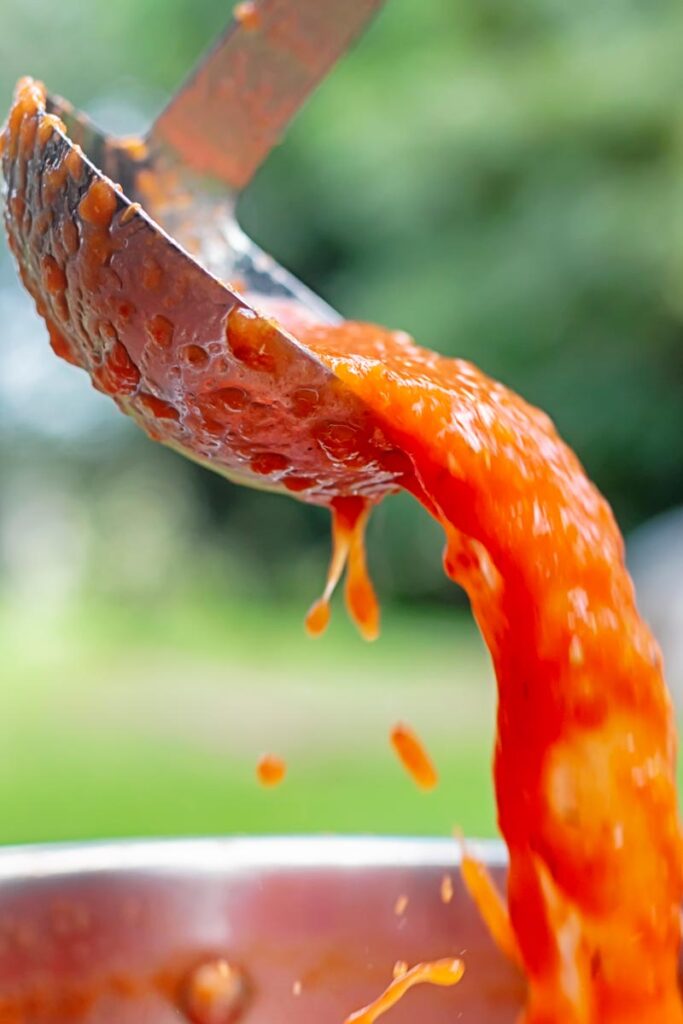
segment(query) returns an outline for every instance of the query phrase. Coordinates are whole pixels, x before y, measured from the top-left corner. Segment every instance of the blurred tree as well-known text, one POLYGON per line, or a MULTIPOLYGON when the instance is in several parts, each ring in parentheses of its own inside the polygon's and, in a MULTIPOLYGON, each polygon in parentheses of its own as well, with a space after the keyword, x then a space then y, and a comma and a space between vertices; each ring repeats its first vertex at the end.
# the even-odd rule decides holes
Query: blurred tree
MULTIPOLYGON (((351 317, 372 319, 409 330, 425 344, 472 360, 547 410, 609 498, 625 528, 683 499, 683 68, 680 57, 683 9, 676 0, 524 0, 389 0, 386 9, 297 121, 241 202, 242 223, 258 242, 351 317)), ((149 115, 225 21, 225 6, 217 0, 122 0, 118 4, 4 0, 0 85, 4 96, 18 73, 35 72, 78 103, 92 107, 118 91, 149 115)), ((198 491, 202 514, 225 539, 250 533, 242 555, 250 564, 274 574, 289 553, 281 541, 285 532, 300 553, 326 528, 320 514, 277 499, 243 493, 206 473, 181 465, 198 491)), ((395 594, 430 594, 443 585, 441 577, 401 558, 407 539, 439 556, 433 530, 408 502, 400 502, 377 524, 372 544, 380 577, 395 594)), ((145 446, 132 430, 125 434, 131 453, 145 446)))

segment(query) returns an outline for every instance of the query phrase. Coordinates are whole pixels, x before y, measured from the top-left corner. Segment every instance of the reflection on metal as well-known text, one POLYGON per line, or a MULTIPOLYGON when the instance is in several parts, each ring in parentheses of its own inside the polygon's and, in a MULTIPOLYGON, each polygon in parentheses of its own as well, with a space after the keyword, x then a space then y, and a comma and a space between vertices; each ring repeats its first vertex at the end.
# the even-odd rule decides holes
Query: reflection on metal
MULTIPOLYGON (((179 1009, 187 1010, 187 981, 201 965, 213 965, 210 981, 216 977, 216 965, 224 963, 248 980, 248 1008, 239 1018, 254 1024, 333 1024, 373 998, 391 980, 394 963, 462 955, 467 969, 462 983, 452 990, 419 989, 391 1013, 395 1024, 418 1020, 436 1024, 513 1024, 522 999, 523 982, 493 946, 456 873, 459 845, 445 840, 292 837, 280 838, 121 842, 0 850, 0 1014, 9 1007, 29 1024, 54 1024, 56 1011, 62 1024, 69 1024, 69 1007, 79 1007, 79 1024, 95 1024, 105 1018, 123 1024, 177 1024, 179 1009), (440 886, 446 870, 453 876, 453 899, 445 905, 440 886), (400 893, 409 897, 406 913, 397 919, 393 908, 400 893)), ((504 871, 504 851, 499 843, 472 844, 500 879, 504 871)))

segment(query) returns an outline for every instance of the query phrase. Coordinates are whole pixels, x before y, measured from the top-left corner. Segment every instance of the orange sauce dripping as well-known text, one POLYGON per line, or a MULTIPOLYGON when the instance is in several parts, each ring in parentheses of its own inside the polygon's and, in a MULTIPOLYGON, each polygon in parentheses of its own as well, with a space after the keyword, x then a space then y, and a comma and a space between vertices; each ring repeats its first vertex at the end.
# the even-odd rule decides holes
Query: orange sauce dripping
POLYGON ((370 642, 379 636, 380 615, 378 602, 366 567, 364 535, 369 513, 368 504, 360 498, 336 499, 332 506, 332 532, 333 542, 331 559, 322 596, 313 603, 305 618, 305 626, 310 635, 317 636, 322 634, 328 626, 331 615, 330 600, 346 567, 347 571, 345 594, 346 606, 362 637, 370 642))
POLYGON ((521 967, 522 959, 510 919, 506 904, 494 881, 485 865, 469 853, 463 844, 460 865, 461 876, 466 889, 474 902, 491 936, 498 947, 511 962, 521 967))
MULTIPOLYGON (((461 960, 453 958, 446 958, 430 962, 420 963, 402 973, 397 973, 393 980, 381 995, 369 1005, 347 1017, 344 1024, 372 1024, 401 1000, 411 988, 419 984, 429 984, 445 987, 453 986, 460 981, 464 973, 464 966, 461 960)), ((406 966, 400 963, 400 967, 406 966)))
POLYGON ((392 746, 404 768, 419 788, 429 791, 435 788, 438 782, 438 775, 433 763, 424 746, 415 733, 409 726, 403 723, 399 723, 393 729, 390 737, 392 746))
POLYGON ((259 760, 256 768, 257 778, 261 785, 265 787, 274 787, 283 782, 287 771, 287 766, 285 761, 276 755, 272 754, 265 754, 259 760))
POLYGON ((345 588, 345 601, 347 609, 361 636, 369 642, 378 639, 380 627, 380 613, 379 604, 367 569, 365 545, 365 531, 369 513, 366 509, 359 517, 351 533, 348 557, 348 565, 345 588))

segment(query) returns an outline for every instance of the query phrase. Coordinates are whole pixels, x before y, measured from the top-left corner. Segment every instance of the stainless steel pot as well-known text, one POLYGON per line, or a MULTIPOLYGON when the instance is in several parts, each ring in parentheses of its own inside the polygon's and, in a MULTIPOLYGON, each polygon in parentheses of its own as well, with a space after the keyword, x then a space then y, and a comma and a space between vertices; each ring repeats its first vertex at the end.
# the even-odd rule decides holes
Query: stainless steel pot
MULTIPOLYGON (((347 1014, 374 998, 391 979, 393 964, 462 954, 467 967, 463 983, 451 989, 418 988, 390 1014, 392 1024, 512 1024, 522 999, 522 981, 494 948, 459 880, 457 844, 444 840, 310 837, 100 843, 0 850, 0 1024, 177 1024, 188 1018, 182 1008, 188 973, 205 960, 221 956, 245 975, 249 996, 238 1020, 253 1024, 341 1024, 347 1014), (440 887, 445 873, 453 880, 453 900, 444 903, 440 887)), ((474 848, 500 878, 504 872, 504 850, 498 843, 479 843, 474 848)))

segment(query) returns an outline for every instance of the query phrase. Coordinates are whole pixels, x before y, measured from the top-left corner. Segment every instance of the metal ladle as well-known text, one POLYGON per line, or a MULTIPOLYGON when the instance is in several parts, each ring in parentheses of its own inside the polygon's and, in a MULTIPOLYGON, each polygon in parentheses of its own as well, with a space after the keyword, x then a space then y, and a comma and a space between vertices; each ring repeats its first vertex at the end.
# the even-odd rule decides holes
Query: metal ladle
POLYGON ((337 322, 337 313, 245 237, 235 219, 235 200, 314 87, 383 0, 263 0, 239 6, 234 23, 163 111, 143 140, 106 137, 63 99, 30 91, 30 112, 14 109, 3 158, 8 236, 24 282, 48 324, 54 349, 88 371, 96 384, 153 437, 230 478, 265 489, 290 491, 314 503, 329 504, 331 496, 347 493, 371 498, 386 493, 398 476, 396 450, 383 437, 370 413, 316 356, 275 323, 255 319, 283 301, 318 322, 337 322), (357 435, 372 457, 349 467, 335 451, 357 435))
POLYGON ((46 108, 64 121, 71 141, 81 146, 95 166, 120 185, 131 200, 139 202, 155 222, 201 262, 203 268, 223 282, 238 279, 250 295, 283 296, 308 307, 318 319, 339 320, 339 316, 330 306, 260 249, 241 231, 235 216, 236 201, 273 148, 280 142, 289 121, 385 0, 262 0, 238 5, 232 23, 214 47, 209 50, 141 139, 121 140, 101 133, 85 116, 60 97, 50 96, 46 108))

